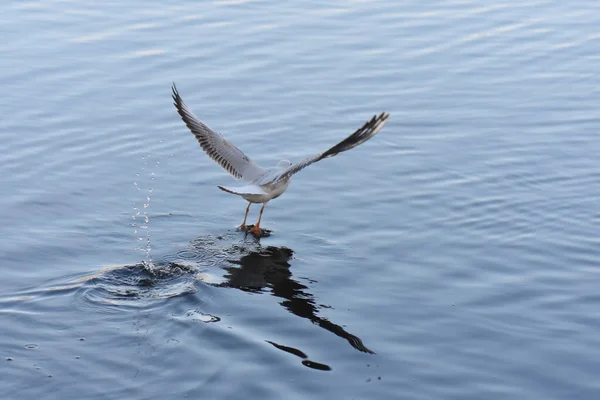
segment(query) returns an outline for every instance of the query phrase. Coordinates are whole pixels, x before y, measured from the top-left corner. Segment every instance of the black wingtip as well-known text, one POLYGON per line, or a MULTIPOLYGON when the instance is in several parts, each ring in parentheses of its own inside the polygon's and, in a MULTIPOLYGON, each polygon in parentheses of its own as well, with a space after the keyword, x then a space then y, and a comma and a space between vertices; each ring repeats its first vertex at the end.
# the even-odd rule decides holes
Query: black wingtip
POLYGON ((172 96, 173 100, 177 102, 178 97, 179 99, 179 94, 177 89, 176 86, 175 82, 173 82, 171 87, 172 91, 172 96))
POLYGON ((381 130, 390 114, 383 112, 378 115, 376 114, 361 127, 354 132, 354 133, 338 144, 322 154, 321 158, 326 158, 351 149, 365 142, 371 138, 381 130))
POLYGON ((174 81, 171 88, 172 90, 172 98, 174 103, 173 103, 176 108, 180 114, 181 115, 180 111, 179 111, 182 105, 183 100, 181 98, 175 83, 174 81))

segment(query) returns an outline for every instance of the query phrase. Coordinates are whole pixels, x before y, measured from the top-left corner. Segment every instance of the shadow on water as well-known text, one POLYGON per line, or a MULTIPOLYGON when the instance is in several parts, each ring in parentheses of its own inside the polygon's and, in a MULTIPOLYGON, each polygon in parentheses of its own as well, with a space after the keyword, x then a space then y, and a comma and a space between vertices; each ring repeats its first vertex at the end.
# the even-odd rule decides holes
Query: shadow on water
POLYGON ((269 246, 265 248, 259 248, 244 255, 239 259, 229 261, 235 266, 223 267, 227 271, 226 282, 218 285, 222 287, 229 287, 251 292, 259 292, 268 287, 272 295, 284 299, 280 304, 293 314, 300 317, 305 318, 324 329, 348 341, 352 347, 362 352, 374 353, 362 343, 361 339, 347 332, 340 326, 318 315, 318 308, 308 287, 294 280, 290 269, 293 252, 290 248, 269 246))

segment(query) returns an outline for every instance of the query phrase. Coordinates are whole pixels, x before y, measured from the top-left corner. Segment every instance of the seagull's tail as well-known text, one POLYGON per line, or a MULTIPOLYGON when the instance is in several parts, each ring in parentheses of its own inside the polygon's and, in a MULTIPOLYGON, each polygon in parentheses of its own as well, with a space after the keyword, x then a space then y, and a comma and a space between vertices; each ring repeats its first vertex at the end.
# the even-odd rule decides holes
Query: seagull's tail
POLYGON ((248 186, 236 187, 230 187, 218 186, 218 188, 226 192, 234 194, 243 196, 258 195, 266 195, 267 193, 260 186, 256 185, 246 185, 248 186))

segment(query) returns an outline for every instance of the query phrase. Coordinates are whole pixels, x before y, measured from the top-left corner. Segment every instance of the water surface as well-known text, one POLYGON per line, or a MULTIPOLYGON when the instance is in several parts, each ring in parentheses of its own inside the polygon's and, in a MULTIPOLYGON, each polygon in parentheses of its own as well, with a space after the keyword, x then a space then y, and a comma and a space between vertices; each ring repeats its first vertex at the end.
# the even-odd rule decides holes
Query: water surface
POLYGON ((0 391, 2 399, 56 399, 188 398, 533 399, 598 399, 596 372, 600 369, 599 310, 600 142, 599 9, 595 2, 358 1, 334 5, 311 2, 295 5, 272 1, 98 3, 56 1, 8 2, 0 15, 0 81, 5 93, 0 98, 0 211, 0 391), (172 107, 169 87, 174 80, 190 109, 262 165, 271 166, 281 159, 298 160, 336 144, 377 112, 390 112, 390 121, 377 137, 352 151, 311 166, 295 176, 286 194, 266 206, 262 224, 273 233, 259 242, 237 231, 246 203, 215 188, 235 182, 203 153, 172 107))

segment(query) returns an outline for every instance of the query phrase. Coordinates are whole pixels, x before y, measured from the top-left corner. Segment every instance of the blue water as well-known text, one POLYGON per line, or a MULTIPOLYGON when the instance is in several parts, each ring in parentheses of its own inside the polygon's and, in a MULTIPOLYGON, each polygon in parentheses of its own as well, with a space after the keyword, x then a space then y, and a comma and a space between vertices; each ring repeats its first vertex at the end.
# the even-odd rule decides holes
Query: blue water
MULTIPOLYGON (((597 399, 600 393, 597 373, 600 369, 600 201, 600 74, 600 5, 590 1, 362 1, 337 3, 272 1, 134 2, 52 1, 8 2, 0 15, 0 169, 0 399, 150 399, 203 398, 296 399, 597 399), (247 203, 215 188, 236 183, 202 152, 173 107, 169 87, 174 80, 189 108, 263 166, 273 166, 281 159, 299 160, 336 144, 376 113, 390 112, 390 121, 377 137, 350 152, 319 162, 296 175, 286 193, 266 206, 262 226, 273 234, 258 241, 237 231, 247 203)), ((255 221, 259 207, 253 206, 249 219, 255 221)))

